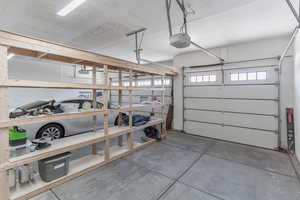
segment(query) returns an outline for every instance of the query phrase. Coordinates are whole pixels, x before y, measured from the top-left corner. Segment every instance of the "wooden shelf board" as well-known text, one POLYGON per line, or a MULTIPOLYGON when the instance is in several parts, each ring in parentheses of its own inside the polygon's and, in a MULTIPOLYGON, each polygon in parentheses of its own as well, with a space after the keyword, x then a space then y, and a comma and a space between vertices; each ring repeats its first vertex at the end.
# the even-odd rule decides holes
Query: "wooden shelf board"
POLYGON ((168 74, 169 75, 176 75, 176 72, 160 68, 142 65, 127 61, 103 55, 78 49, 61 44, 57 44, 52 42, 32 37, 25 36, 18 34, 0 30, 0 45, 9 47, 9 52, 14 53, 20 55, 40 58, 63 62, 69 63, 84 62, 92 66, 98 67, 102 68, 102 65, 107 65, 113 68, 123 70, 132 70, 143 73, 162 75, 168 74))
POLYGON ((125 90, 146 91, 163 91, 166 89, 164 88, 154 88, 148 87, 150 88, 136 87, 115 86, 109 86, 96 84, 74 83, 54 82, 37 81, 27 80, 14 80, 10 79, 5 81, 0 82, 0 87, 4 87, 23 88, 38 88, 59 89, 86 89, 107 90, 125 90))
POLYGON ((0 128, 10 127, 14 126, 21 125, 36 123, 40 123, 53 121, 71 119, 76 118, 91 117, 93 116, 107 114, 108 112, 109 111, 101 110, 94 110, 92 111, 87 111, 75 113, 64 113, 60 114, 44 115, 37 116, 21 117, 13 119, 11 119, 5 122, 0 122, 0 128))
POLYGON ((2 167, 6 169, 10 169, 24 164, 30 163, 36 160, 39 160, 59 154, 76 149, 103 141, 106 139, 116 137, 128 133, 132 130, 128 127, 111 127, 109 129, 109 133, 106 137, 103 130, 101 130, 94 132, 85 133, 56 140, 53 141, 51 146, 45 149, 32 152, 24 155, 9 159, 9 163, 8 163, 2 167))
POLYGON ((166 88, 162 88, 148 87, 147 88, 141 87, 137 87, 121 86, 112 86, 108 88, 111 90, 128 90, 143 91, 164 91, 165 89, 166 88))
POLYGON ((5 164, 0 168, 9 169, 26 164, 30 163, 34 161, 39 160, 59 154, 76 149, 93 144, 112 138, 129 133, 135 131, 143 129, 147 127, 156 125, 162 123, 162 119, 158 119, 148 122, 147 124, 130 129, 129 127, 110 127, 108 131, 109 134, 105 136, 104 134, 104 130, 100 130, 95 132, 90 132, 77 135, 68 137, 53 141, 51 146, 45 149, 33 152, 20 156, 14 158, 10 158, 8 163, 5 164))
POLYGON ((40 81, 22 80, 5 80, 7 81, 0 82, 0 86, 3 87, 7 87, 26 88, 38 88, 65 89, 98 89, 96 90, 108 89, 108 86, 102 85, 98 85, 79 83, 66 83, 60 82, 62 83, 56 82, 48 82, 40 81))
POLYGON ((148 141, 143 143, 135 143, 134 145, 134 149, 137 150, 141 149, 147 146, 156 142, 156 140, 152 139, 148 141))
POLYGON ((35 182, 25 185, 21 188, 20 186, 11 192, 10 200, 24 200, 35 196, 50 189, 80 176, 90 171, 94 170, 107 164, 113 161, 121 158, 135 151, 145 147, 156 142, 155 140, 150 140, 144 143, 136 143, 133 150, 129 150, 127 145, 121 146, 121 147, 117 145, 110 148, 111 154, 111 158, 109 161, 105 161, 104 155, 103 151, 98 153, 99 154, 86 156, 76 160, 70 162, 70 169, 68 175, 61 178, 48 183, 41 180, 39 176, 37 176, 35 182))
POLYGON ((37 176, 35 182, 27 184, 22 187, 20 187, 20 186, 13 191, 11 191, 11 193, 10 200, 24 200, 35 196, 65 182, 69 181, 82 175, 86 173, 102 166, 106 164, 108 162, 105 162, 104 157, 101 153, 96 155, 89 155, 76 160, 70 162, 70 167, 68 175, 65 176, 51 182, 43 182, 39 176, 37 176))
POLYGON ((133 104, 131 108, 130 107, 129 105, 121 106, 120 108, 116 109, 111 109, 108 111, 113 112, 125 112, 134 111, 145 108, 159 108, 163 106, 162 104, 133 104))
POLYGON ((87 111, 75 113, 67 113, 48 115, 33 116, 25 117, 21 117, 9 120, 4 122, 0 122, 0 128, 12 127, 13 126, 23 125, 37 123, 41 123, 53 121, 70 119, 77 118, 92 117, 92 116, 108 114, 110 112, 125 112, 134 111, 145 108, 159 108, 163 106, 162 104, 133 104, 131 108, 130 109, 129 105, 123 106, 122 107, 118 109, 100 110, 87 111))
POLYGON ((161 119, 155 119, 157 120, 153 120, 144 125, 138 126, 133 127, 133 131, 136 131, 141 130, 148 127, 157 125, 162 123, 164 121, 161 119))
POLYGON ((124 156, 125 156, 131 152, 129 149, 127 144, 123 144, 123 146, 120 146, 116 145, 110 148, 111 161, 112 160, 116 160, 124 156))

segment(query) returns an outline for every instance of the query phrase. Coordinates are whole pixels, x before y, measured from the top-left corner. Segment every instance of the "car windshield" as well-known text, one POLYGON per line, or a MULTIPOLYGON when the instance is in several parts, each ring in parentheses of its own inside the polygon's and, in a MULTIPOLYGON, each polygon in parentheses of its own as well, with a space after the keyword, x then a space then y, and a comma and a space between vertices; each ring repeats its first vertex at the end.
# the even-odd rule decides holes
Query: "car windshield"
POLYGON ((37 101, 30 103, 19 107, 16 109, 27 110, 33 109, 44 105, 45 105, 49 104, 51 101, 37 101))

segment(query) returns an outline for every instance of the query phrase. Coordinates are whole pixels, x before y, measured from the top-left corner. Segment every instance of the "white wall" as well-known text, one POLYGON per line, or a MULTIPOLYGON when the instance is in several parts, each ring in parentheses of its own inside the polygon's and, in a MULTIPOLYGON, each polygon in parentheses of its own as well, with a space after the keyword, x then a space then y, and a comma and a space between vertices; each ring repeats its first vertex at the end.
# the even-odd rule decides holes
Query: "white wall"
MULTIPOLYGON (((294 85, 295 83, 295 120, 298 122, 298 121, 300 118, 300 76, 300 35, 298 32, 298 34, 295 41, 295 49, 294 53, 295 57, 295 65, 294 67, 295 71, 294 75, 295 79, 294 85)), ((300 123, 299 123, 295 123, 295 130, 296 136, 295 140, 296 150, 296 155, 299 161, 300 161, 300 134, 296 134, 300 132, 300 123)))
MULTIPOLYGON (((290 37, 280 37, 276 38, 256 41, 224 47, 218 48, 211 50, 218 55, 224 58, 227 62, 247 60, 279 56, 287 44, 290 37)), ((287 58, 284 63, 282 71, 282 80, 281 85, 282 91, 281 95, 282 127, 282 138, 283 148, 286 148, 286 130, 285 107, 293 107, 294 104, 293 99, 293 79, 294 81, 293 72, 293 59, 287 58)), ((174 66, 180 68, 184 67, 193 66, 211 64, 215 64, 216 60, 204 54, 200 50, 195 52, 180 54, 174 57, 174 66)), ((175 106, 174 115, 174 129, 178 130, 182 130, 183 126, 183 101, 182 74, 175 78, 174 91, 174 101, 175 106)), ((290 51, 288 55, 292 55, 292 51, 290 51)))
MULTIPOLYGON (((26 80, 44 81, 55 82, 91 82, 91 79, 73 78, 73 66, 65 64, 60 63, 43 61, 39 60, 20 57, 16 56, 9 60, 8 67, 9 79, 26 80)), ((38 89, 22 88, 9 88, 9 108, 14 108, 18 106, 38 100, 50 100, 54 99, 59 100, 65 99, 78 98, 78 94, 79 90, 38 89)), ((100 75, 97 76, 100 77, 100 75)))

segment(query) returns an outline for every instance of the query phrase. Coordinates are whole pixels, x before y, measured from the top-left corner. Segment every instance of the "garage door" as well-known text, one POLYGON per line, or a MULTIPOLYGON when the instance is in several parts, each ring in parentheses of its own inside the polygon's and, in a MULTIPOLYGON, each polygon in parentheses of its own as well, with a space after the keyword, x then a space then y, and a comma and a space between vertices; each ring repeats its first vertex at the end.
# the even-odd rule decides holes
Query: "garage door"
POLYGON ((277 148, 278 144, 278 106, 279 102, 278 93, 279 84, 278 77, 278 67, 275 60, 260 63, 258 62, 247 62, 243 63, 227 64, 223 66, 201 67, 186 68, 184 72, 185 76, 184 87, 184 130, 186 133, 209 137, 272 149, 277 148))

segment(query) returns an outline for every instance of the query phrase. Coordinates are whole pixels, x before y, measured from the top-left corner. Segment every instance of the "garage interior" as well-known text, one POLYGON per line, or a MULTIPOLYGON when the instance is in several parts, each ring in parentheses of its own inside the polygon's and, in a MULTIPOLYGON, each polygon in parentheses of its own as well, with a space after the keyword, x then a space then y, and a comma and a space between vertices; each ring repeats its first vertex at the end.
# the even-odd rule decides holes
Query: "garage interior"
POLYGON ((300 124, 298 120, 300 113, 300 1, 296 0, 129 0, 125 1, 117 0, 60 0, 34 1, 0 0, 0 200, 95 200, 182 200, 300 200, 300 124))

